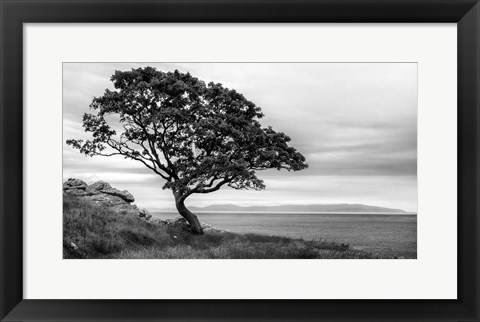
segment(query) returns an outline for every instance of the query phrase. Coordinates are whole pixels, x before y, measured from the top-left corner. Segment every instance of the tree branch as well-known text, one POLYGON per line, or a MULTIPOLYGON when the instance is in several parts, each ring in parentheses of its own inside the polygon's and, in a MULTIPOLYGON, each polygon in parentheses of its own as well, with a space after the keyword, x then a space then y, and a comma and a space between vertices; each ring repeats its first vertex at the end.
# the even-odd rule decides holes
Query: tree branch
POLYGON ((118 154, 126 156, 134 160, 140 161, 142 163, 147 167, 159 175, 165 180, 170 181, 171 177, 162 173, 155 167, 155 163, 151 160, 143 156, 137 151, 129 147, 123 142, 118 142, 110 138, 106 143, 112 148, 119 152, 115 154, 118 154), (150 165, 144 160, 152 162, 153 167, 150 165))
POLYGON ((213 192, 218 190, 225 184, 231 181, 234 178, 229 178, 227 177, 221 181, 215 186, 211 188, 207 189, 202 189, 202 188, 190 191, 192 192, 190 193, 208 193, 213 192))

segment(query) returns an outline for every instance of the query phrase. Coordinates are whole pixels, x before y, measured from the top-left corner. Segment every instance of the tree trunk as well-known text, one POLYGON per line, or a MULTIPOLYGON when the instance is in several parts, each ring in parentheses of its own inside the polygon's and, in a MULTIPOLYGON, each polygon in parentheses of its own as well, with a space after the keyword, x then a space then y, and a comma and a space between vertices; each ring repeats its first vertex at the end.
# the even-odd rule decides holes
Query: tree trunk
POLYGON ((203 230, 197 216, 187 209, 184 203, 184 200, 178 199, 176 197, 176 207, 180 215, 186 219, 190 225, 192 233, 197 234, 203 234, 203 230))

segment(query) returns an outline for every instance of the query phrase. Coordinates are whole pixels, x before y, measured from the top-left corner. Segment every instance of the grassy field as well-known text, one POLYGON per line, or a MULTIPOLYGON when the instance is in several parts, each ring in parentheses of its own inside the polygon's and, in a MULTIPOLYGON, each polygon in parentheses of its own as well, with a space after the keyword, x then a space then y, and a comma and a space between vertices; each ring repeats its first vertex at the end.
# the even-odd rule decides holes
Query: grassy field
POLYGON ((380 258, 376 255, 368 252, 351 249, 348 245, 324 241, 311 241, 281 237, 250 234, 237 234, 228 232, 208 231, 202 235, 193 235, 176 225, 159 225, 146 222, 132 215, 119 214, 75 197, 64 195, 63 206, 64 221, 63 244, 63 254, 66 259, 84 258, 123 259, 160 259, 164 258, 185 259, 199 258, 208 259, 306 259, 314 258, 323 259, 359 259, 380 258))

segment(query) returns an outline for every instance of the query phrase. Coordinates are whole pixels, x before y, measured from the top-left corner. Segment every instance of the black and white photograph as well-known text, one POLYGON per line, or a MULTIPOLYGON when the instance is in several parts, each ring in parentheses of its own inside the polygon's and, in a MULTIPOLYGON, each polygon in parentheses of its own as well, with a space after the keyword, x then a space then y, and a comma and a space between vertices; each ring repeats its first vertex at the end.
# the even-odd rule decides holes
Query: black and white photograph
POLYGON ((417 259, 417 62, 314 62, 252 63, 152 62, 63 62, 63 259, 417 259))

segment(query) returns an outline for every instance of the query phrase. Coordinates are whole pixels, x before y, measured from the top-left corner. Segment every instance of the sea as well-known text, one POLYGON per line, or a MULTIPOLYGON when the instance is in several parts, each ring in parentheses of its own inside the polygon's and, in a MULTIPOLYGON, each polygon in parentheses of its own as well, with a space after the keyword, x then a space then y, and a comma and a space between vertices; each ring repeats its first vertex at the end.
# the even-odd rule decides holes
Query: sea
MULTIPOLYGON (((324 240, 348 244, 355 249, 371 251, 384 256, 402 258, 417 258, 417 214, 401 214, 333 213, 237 213, 231 212, 227 213, 221 212, 197 212, 200 221, 210 224, 214 227, 238 233, 249 233, 299 238, 306 240, 324 240)), ((178 213, 152 212, 153 216, 161 219, 165 219, 178 217, 178 213)))

